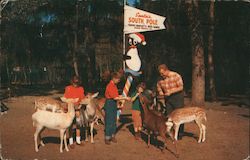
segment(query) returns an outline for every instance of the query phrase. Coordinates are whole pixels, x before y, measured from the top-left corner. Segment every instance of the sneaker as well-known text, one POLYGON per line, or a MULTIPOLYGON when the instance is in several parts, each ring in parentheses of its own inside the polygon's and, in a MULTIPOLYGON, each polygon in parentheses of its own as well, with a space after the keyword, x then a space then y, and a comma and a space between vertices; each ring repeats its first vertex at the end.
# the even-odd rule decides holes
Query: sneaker
POLYGON ((84 144, 82 143, 75 143, 79 146, 84 146, 84 144))
POLYGON ((110 145, 110 143, 111 145, 110 140, 105 139, 105 143, 106 145, 110 145))
POLYGON ((115 137, 112 137, 111 140, 113 143, 117 143, 117 141, 115 137))

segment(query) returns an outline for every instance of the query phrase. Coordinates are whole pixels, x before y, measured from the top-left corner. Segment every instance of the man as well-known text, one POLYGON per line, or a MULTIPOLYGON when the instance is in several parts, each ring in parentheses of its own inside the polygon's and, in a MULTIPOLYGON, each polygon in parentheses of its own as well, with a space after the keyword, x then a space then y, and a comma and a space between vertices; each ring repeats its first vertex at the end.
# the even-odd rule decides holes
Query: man
MULTIPOLYGON (((78 84, 80 84, 80 80, 78 76, 73 76, 73 78, 71 80, 71 85, 67 86, 66 85, 64 96, 66 98, 79 98, 79 101, 73 105, 75 105, 75 111, 76 117, 75 121, 76 125, 76 144, 78 145, 82 145, 81 140, 80 127, 83 125, 80 119, 80 106, 79 104, 81 100, 85 98, 84 92, 84 88, 83 87, 78 84)), ((69 140, 70 148, 74 149, 73 141, 73 137, 71 129, 71 126, 69 129, 69 140)))
MULTIPOLYGON (((183 81, 181 76, 177 73, 169 70, 167 66, 164 64, 162 64, 158 66, 158 71, 160 75, 162 78, 162 80, 158 81, 157 86, 157 90, 159 97, 165 98, 166 108, 166 110, 167 114, 171 113, 175 109, 184 107, 184 100, 183 85, 183 81)), ((184 130, 184 126, 183 123, 180 127, 179 136, 178 136, 180 139, 183 134, 184 130)))

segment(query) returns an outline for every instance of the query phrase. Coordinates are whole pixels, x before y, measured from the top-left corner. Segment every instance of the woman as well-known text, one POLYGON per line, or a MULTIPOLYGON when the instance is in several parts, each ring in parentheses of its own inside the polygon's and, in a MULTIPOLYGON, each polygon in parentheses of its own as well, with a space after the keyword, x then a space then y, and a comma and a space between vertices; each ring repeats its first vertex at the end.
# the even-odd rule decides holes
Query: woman
MULTIPOLYGON (((76 123, 76 143, 77 145, 81 145, 81 140, 80 127, 82 126, 80 118, 80 104, 79 104, 81 100, 85 98, 84 92, 84 88, 81 86, 79 86, 80 82, 79 77, 77 76, 73 76, 73 78, 71 80, 71 85, 67 86, 65 89, 64 97, 67 98, 79 98, 78 102, 76 103, 75 104, 75 110, 76 118, 74 122, 76 123)), ((73 149, 74 147, 73 143, 73 139, 72 130, 71 132, 72 127, 70 127, 69 130, 69 143, 71 148, 73 149)))
POLYGON ((123 96, 119 95, 117 85, 120 81, 120 74, 116 72, 112 74, 112 78, 106 87, 105 94, 106 101, 105 104, 104 108, 105 110, 105 144, 110 145, 110 143, 111 141, 115 143, 117 143, 117 141, 115 137, 116 129, 117 110, 117 100, 129 100, 129 98, 127 97, 121 97, 123 96))

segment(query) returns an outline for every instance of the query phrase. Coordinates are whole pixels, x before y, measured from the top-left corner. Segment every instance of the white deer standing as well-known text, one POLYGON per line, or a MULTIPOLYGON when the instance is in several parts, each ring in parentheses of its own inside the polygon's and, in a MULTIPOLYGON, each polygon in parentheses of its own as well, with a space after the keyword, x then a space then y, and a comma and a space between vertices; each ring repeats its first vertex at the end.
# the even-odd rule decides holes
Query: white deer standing
POLYGON ((94 143, 93 133, 94 125, 96 122, 98 125, 98 120, 99 118, 96 113, 96 108, 97 110, 98 105, 95 99, 93 98, 96 98, 98 96, 99 92, 98 92, 94 94, 93 95, 89 94, 80 102, 80 104, 85 105, 86 105, 86 107, 85 109, 81 108, 81 111, 83 118, 86 129, 85 128, 86 133, 86 137, 85 141, 88 141, 88 130, 90 124, 90 131, 91 139, 91 143, 94 143))
POLYGON ((66 99, 65 97, 61 97, 61 100, 64 102, 68 103, 68 112, 66 113, 61 112, 63 113, 50 112, 45 110, 41 110, 39 109, 32 115, 33 125, 34 126, 36 127, 36 130, 34 134, 35 147, 35 151, 38 152, 38 147, 37 140, 39 135, 41 145, 44 146, 44 144, 41 138, 40 132, 46 127, 46 128, 59 130, 60 132, 60 151, 62 154, 63 150, 63 139, 64 141, 66 151, 70 151, 69 150, 67 146, 66 133, 66 129, 71 125, 75 115, 74 102, 75 104, 78 100, 78 98, 76 99, 66 99))

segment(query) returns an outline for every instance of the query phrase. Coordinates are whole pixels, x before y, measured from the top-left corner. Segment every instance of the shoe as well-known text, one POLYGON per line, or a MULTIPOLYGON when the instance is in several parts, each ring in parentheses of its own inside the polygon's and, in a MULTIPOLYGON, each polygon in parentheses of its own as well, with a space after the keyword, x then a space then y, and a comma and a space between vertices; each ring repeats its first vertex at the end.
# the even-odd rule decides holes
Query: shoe
POLYGON ((117 143, 117 141, 115 137, 112 137, 111 140, 113 143, 117 143))
POLYGON ((79 146, 84 146, 84 144, 82 143, 75 143, 79 146))
POLYGON ((105 139, 105 143, 106 145, 110 145, 110 143, 111 145, 110 140, 105 139))

